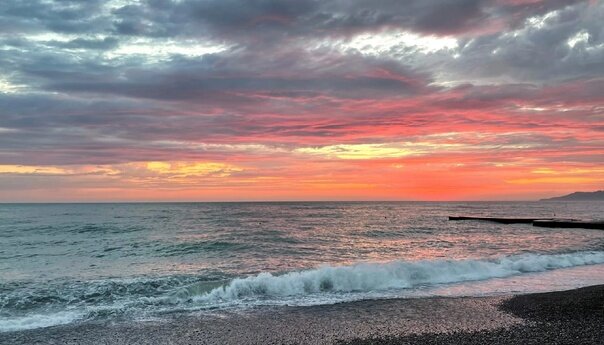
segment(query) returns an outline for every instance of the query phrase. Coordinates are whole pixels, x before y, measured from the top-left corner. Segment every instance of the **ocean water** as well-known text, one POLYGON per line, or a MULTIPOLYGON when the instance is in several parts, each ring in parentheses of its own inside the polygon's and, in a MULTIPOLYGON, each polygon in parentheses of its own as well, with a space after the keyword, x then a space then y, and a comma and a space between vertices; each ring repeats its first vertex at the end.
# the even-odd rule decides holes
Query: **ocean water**
POLYGON ((164 203, 130 204, 0 204, 0 331, 11 331, 93 320, 139 320, 160 318, 177 313, 233 311, 284 305, 313 305, 372 298, 380 298, 464 295, 473 296, 517 292, 547 291, 604 283, 604 231, 597 230, 540 228, 525 224, 507 225, 476 221, 448 222, 448 215, 483 215, 598 219, 604 217, 604 203, 592 202, 421 203, 411 202, 295 202, 289 203, 164 203))

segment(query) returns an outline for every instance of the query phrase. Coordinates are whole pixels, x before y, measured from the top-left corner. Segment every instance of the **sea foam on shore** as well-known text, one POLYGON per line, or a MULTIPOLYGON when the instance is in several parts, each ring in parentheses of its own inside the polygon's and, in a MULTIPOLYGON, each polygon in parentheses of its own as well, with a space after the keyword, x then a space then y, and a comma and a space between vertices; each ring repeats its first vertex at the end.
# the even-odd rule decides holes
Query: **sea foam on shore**
POLYGON ((221 345, 270 344, 314 344, 319 345, 350 344, 410 344, 482 344, 501 345, 524 344, 567 344, 600 345, 604 339, 603 321, 604 286, 595 286, 569 291, 515 296, 511 299, 503 297, 480 297, 371 300, 305 307, 277 307, 254 309, 244 313, 221 311, 192 315, 175 315, 167 320, 139 323, 130 321, 114 322, 96 322, 66 325, 18 332, 0 333, 0 343, 15 345, 37 344, 90 345, 94 344, 131 345, 156 343, 221 345))

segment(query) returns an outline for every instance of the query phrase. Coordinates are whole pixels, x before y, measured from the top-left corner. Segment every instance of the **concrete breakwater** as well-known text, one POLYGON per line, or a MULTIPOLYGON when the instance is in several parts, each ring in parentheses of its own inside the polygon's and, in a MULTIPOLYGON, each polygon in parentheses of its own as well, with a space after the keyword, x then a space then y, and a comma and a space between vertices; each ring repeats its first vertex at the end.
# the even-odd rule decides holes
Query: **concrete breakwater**
POLYGON ((462 221, 467 220, 482 221, 486 221, 504 224, 531 224, 534 226, 556 228, 574 228, 595 229, 604 230, 604 221, 595 221, 572 219, 559 219, 553 218, 549 219, 539 218, 522 218, 490 217, 458 216, 449 216, 449 221, 462 221))

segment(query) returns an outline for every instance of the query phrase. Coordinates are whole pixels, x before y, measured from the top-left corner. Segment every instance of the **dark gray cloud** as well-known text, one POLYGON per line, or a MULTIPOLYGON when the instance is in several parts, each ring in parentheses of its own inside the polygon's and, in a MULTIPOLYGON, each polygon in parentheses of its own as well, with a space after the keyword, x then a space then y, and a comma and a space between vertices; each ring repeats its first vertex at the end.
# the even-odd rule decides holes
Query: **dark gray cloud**
MULTIPOLYGON (((346 55, 330 49, 307 51, 297 46, 288 46, 280 50, 274 50, 270 57, 257 50, 237 48, 214 54, 207 54, 199 58, 175 56, 165 61, 153 63, 141 63, 137 60, 127 60, 116 63, 95 55, 63 53, 49 49, 39 52, 17 50, 0 61, 6 70, 18 71, 15 80, 41 90, 71 94, 115 95, 125 97, 164 100, 187 100, 212 106, 245 104, 256 105, 262 100, 258 95, 287 98, 329 96, 347 98, 380 97, 405 97, 423 93, 434 88, 427 86, 431 81, 428 75, 418 72, 391 59, 374 58, 357 55, 346 55)), ((81 40, 60 43, 69 46, 93 45, 90 50, 102 49, 107 45, 115 44, 113 40, 93 41, 81 40)))
POLYGON ((492 26, 499 30, 520 25, 525 18, 546 12, 582 1, 519 1, 511 2, 488 0, 427 1, 423 0, 401 2, 394 0, 376 2, 365 0, 329 1, 307 0, 234 0, 211 1, 186 0, 177 2, 165 1, 151 1, 114 10, 116 18, 114 27, 117 33, 129 35, 144 35, 159 36, 180 34, 185 35, 210 35, 239 42, 252 43, 268 39, 277 40, 298 36, 328 36, 349 35, 360 32, 377 31, 386 28, 400 28, 428 34, 448 35, 487 30, 492 26))
POLYGON ((287 69, 282 71, 276 70, 274 65, 263 63, 263 58, 254 53, 247 52, 216 54, 197 61, 186 60, 171 61, 163 65, 153 65, 146 68, 132 69, 109 79, 106 73, 101 74, 87 70, 85 78, 78 74, 57 79, 54 71, 29 70, 48 80, 42 87, 49 90, 72 93, 85 92, 100 94, 113 94, 131 97, 172 100, 190 100, 200 102, 253 102, 257 94, 290 96, 301 94, 307 96, 313 93, 323 96, 333 96, 347 98, 372 97, 399 97, 417 94, 426 91, 429 80, 423 75, 382 60, 349 57, 345 59, 341 56, 332 56, 333 59, 342 58, 342 63, 336 63, 326 67, 317 65, 310 54, 300 51, 298 56, 307 55, 306 64, 290 63, 287 69), (380 74, 376 72, 388 71, 389 75, 380 74))
POLYGON ((54 1, 30 0, 26 1, 12 0, 8 0, 0 2, 0 33, 44 32, 47 31, 65 33, 74 33, 78 34, 104 31, 109 24, 101 11, 103 5, 106 1, 98 0, 83 1, 75 0, 62 0, 54 1))
POLYGON ((521 81, 544 81, 563 80, 587 77, 600 76, 604 75, 604 27, 600 24, 604 13, 604 6, 592 4, 582 4, 572 7, 565 7, 557 11, 528 23, 517 31, 479 37, 466 42, 459 51, 460 57, 447 63, 452 70, 458 70, 467 77, 499 77, 521 81), (587 38, 569 45, 573 38, 581 36, 587 38))
POLYGON ((0 5, 0 15, 4 24, 0 28, 1 32, 53 32, 82 34, 87 33, 106 34, 112 31, 115 35, 161 37, 192 37, 216 40, 228 40, 241 44, 267 43, 268 40, 279 41, 293 37, 326 37, 378 31, 387 28, 397 28, 430 34, 449 35, 488 31, 500 31, 520 26, 527 17, 544 14, 550 11, 586 1, 574 0, 535 1, 459 0, 452 1, 420 0, 402 2, 394 0, 376 2, 365 0, 336 0, 330 1, 308 0, 224 0, 220 1, 194 0, 173 1, 169 0, 151 0, 126 4, 95 0, 91 1, 59 0, 50 2, 38 0, 33 1, 5 0, 0 5))

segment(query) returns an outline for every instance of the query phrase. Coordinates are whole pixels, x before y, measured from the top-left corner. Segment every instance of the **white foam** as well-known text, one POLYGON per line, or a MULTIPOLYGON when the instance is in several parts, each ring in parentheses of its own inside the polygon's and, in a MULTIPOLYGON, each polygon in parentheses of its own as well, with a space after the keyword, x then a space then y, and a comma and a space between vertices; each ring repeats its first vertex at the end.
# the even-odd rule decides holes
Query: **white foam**
POLYGON ((50 314, 37 314, 18 317, 12 317, 8 318, 4 317, 0 317, 0 332, 6 332, 30 329, 46 327, 71 323, 83 317, 83 313, 72 311, 63 311, 50 314))
POLYGON ((527 254, 480 260, 461 260, 409 261, 395 261, 387 263, 366 263, 349 266, 332 267, 328 266, 315 269, 278 275, 265 273, 245 278, 237 278, 226 285, 194 298, 197 302, 230 301, 252 297, 282 297, 315 294, 323 292, 369 292, 396 289, 405 289, 423 286, 507 277, 525 273, 540 272, 562 268, 604 263, 604 251, 548 255, 527 254))

